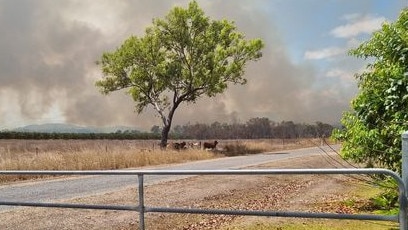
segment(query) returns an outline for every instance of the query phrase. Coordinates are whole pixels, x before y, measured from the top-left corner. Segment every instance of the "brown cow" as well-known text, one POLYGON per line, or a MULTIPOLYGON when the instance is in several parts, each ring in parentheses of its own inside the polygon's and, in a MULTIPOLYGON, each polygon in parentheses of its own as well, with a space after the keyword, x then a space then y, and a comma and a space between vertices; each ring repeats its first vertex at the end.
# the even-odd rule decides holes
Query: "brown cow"
POLYGON ((203 144, 204 149, 212 150, 216 148, 216 146, 218 143, 218 141, 214 141, 213 143, 205 142, 203 144))

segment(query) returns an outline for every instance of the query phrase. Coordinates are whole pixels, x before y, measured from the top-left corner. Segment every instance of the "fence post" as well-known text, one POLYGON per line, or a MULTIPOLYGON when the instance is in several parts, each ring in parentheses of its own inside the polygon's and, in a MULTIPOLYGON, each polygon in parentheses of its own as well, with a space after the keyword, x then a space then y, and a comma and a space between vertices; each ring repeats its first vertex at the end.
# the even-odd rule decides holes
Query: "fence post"
POLYGON ((143 174, 138 174, 138 184, 139 204, 139 228, 140 230, 144 230, 145 228, 145 223, 144 218, 145 216, 144 198, 144 179, 143 174))
POLYGON ((402 198, 403 200, 399 203, 404 207, 400 207, 400 229, 402 230, 402 229, 406 230, 408 229, 407 216, 407 209, 408 203, 407 205, 408 184, 408 131, 407 131, 402 134, 402 179, 404 183, 405 192, 404 197, 400 196, 400 200, 402 198))

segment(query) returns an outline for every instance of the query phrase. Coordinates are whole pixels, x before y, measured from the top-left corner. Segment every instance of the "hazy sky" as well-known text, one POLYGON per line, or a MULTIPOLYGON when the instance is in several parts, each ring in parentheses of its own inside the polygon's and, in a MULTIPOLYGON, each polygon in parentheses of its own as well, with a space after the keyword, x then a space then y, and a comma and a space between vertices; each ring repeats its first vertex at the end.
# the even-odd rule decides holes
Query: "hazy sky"
MULTIPOLYGON (((338 122, 343 112, 349 108, 350 101, 358 91, 353 75, 364 67, 363 61, 347 55, 349 49, 368 39, 373 31, 378 30, 385 21, 394 22, 401 11, 408 3, 404 0, 199 0, 199 5, 212 20, 225 18, 235 22, 239 30, 246 34, 247 38, 262 38, 266 44, 263 57, 260 61, 249 64, 245 75, 249 84, 242 86, 231 86, 225 93, 214 98, 202 98, 198 103, 180 106, 175 115, 175 124, 245 121, 254 117, 267 117, 274 121, 289 121, 313 123, 319 121, 333 124, 338 122)), ((153 18, 163 17, 176 5, 186 7, 189 1, 115 0, 0 0, 0 130, 18 127, 30 124, 57 123, 65 122, 79 125, 102 126, 128 125, 147 130, 162 123, 151 108, 140 115, 135 113, 132 99, 122 91, 106 96, 100 94, 94 83, 103 76, 95 63, 104 51, 112 51, 131 35, 142 36, 146 27, 150 25, 153 18)))

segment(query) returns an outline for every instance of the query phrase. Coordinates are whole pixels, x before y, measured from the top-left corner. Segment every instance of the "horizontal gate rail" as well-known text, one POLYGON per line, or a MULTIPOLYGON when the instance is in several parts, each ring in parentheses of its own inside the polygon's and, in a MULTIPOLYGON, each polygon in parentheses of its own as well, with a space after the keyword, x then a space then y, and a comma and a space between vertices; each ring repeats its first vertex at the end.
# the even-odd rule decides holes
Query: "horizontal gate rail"
POLYGON ((53 171, 11 170, 0 170, 0 175, 25 175, 29 174, 42 175, 133 175, 138 176, 138 183, 139 201, 138 205, 133 206, 113 205, 68 204, 60 203, 28 202, 0 201, 0 205, 19 206, 51 207, 62 208, 95 209, 123 210, 139 212, 139 223, 140 229, 145 229, 144 218, 144 214, 148 212, 182 213, 205 214, 245 215, 258 216, 265 216, 288 217, 311 218, 344 219, 390 221, 399 222, 401 230, 408 230, 407 219, 407 198, 405 192, 404 182, 396 173, 390 170, 377 168, 355 168, 351 169, 345 168, 343 169, 282 169, 220 170, 113 170, 61 171, 53 171), (380 174, 389 176, 397 182, 399 190, 399 215, 352 214, 320 213, 300 212, 279 211, 235 210, 207 209, 182 208, 162 207, 153 207, 145 206, 144 201, 144 176, 149 175, 308 175, 311 174, 364 174, 369 175, 376 174, 380 174))

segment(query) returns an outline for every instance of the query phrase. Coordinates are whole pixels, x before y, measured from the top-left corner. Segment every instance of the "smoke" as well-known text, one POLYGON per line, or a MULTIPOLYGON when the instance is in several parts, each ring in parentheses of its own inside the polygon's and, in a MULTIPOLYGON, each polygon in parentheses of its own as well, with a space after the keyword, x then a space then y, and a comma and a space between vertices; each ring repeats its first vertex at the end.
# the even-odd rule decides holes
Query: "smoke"
MULTIPOLYGON (((209 121, 230 121, 239 120, 243 121, 255 117, 267 117, 275 121, 290 120, 301 122, 312 122, 321 121, 331 123, 338 122, 343 111, 348 109, 350 99, 354 93, 354 87, 349 81, 341 82, 337 79, 326 79, 311 63, 305 62, 301 64, 294 63, 289 57, 288 51, 283 37, 279 33, 279 29, 263 6, 267 5, 266 1, 235 1, 233 9, 229 1, 219 1, 207 6, 208 13, 213 17, 217 18, 224 17, 234 21, 240 30, 244 32, 249 38, 258 37, 263 39, 266 45, 262 59, 257 62, 249 64, 245 75, 248 80, 248 84, 243 86, 231 86, 225 94, 219 96, 215 99, 204 99, 189 109, 185 108, 187 112, 183 111, 183 119, 196 122, 209 121)), ((182 120, 175 120, 183 124, 182 120)))
MULTIPOLYGON (((42 0, 36 1, 24 0, 18 1, 0 0, 0 30, 2 34, 0 42, 0 128, 30 124, 60 121, 83 125, 107 126, 116 125, 131 125, 147 130, 154 125, 161 125, 161 121, 150 107, 140 116, 134 110, 134 102, 122 91, 105 96, 100 94, 94 84, 103 76, 95 63, 104 51, 112 51, 131 35, 142 35, 146 27, 150 25, 153 18, 162 17, 175 5, 187 6, 188 1, 157 1, 142 0, 114 1, 70 0, 64 1, 42 0)), ((231 86, 225 93, 214 98, 203 98, 195 104, 182 105, 175 115, 174 124, 222 121, 220 122, 243 121, 252 117, 267 117, 274 121, 289 120, 304 122, 320 121, 333 123, 338 121, 342 111, 347 108, 351 96, 350 85, 339 84, 337 78, 323 79, 314 65, 306 62, 302 64, 294 63, 290 58, 284 40, 265 7, 269 1, 199 1, 199 4, 210 17, 217 19, 224 18, 235 21, 238 29, 244 32, 248 38, 262 38, 266 45, 263 58, 257 62, 249 64, 245 75, 249 84, 242 86, 231 86)))

